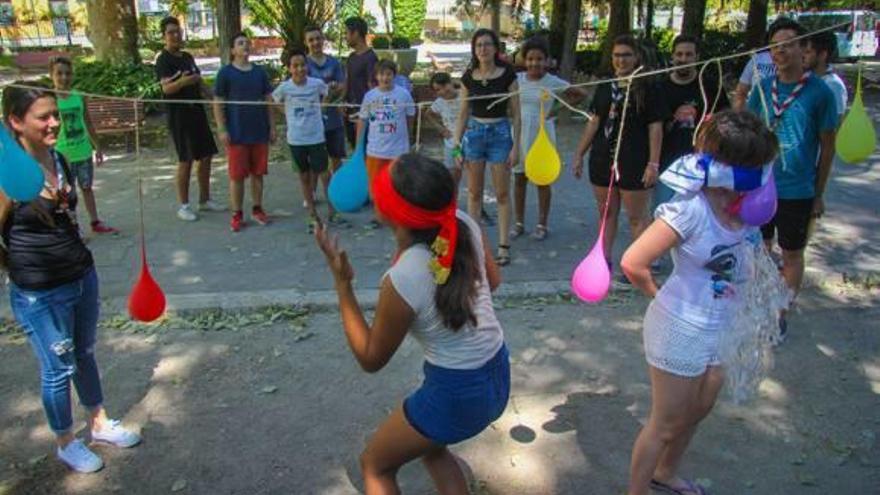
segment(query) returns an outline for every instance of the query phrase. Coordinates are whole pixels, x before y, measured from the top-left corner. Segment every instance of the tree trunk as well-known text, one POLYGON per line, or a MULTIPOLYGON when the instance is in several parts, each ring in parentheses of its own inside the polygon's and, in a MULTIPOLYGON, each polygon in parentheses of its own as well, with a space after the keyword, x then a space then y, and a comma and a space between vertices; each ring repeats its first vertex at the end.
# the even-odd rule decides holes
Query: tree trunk
POLYGON ((670 12, 668 21, 667 26, 668 29, 672 30, 674 27, 675 5, 676 4, 672 4, 670 7, 670 12))
POLYGON ((216 7, 217 12, 216 17, 218 32, 218 42, 220 47, 221 57, 221 63, 225 64, 229 63, 230 57, 230 48, 229 43, 232 36, 241 31, 241 11, 240 0, 217 0, 216 7))
POLYGON ((551 56, 557 60, 561 60, 563 52, 562 48, 564 40, 564 25, 566 9, 566 0, 553 0, 549 33, 549 40, 551 56))
POLYGON ((644 27, 644 0, 637 0, 636 7, 637 20, 636 25, 640 27, 644 27))
POLYGON ((293 34, 292 39, 287 41, 294 47, 305 51, 306 49, 304 41, 304 37, 306 24, 306 0, 298 0, 294 2, 294 15, 292 18, 293 24, 292 28, 293 34))
POLYGON ((570 80, 575 68, 577 43, 578 35, 581 27, 580 23, 582 4, 581 0, 567 0, 566 5, 566 15, 564 25, 564 33, 562 47, 562 57, 560 61, 560 74, 565 80, 570 80))
POLYGON ((699 39, 702 37, 706 8, 707 0, 684 0, 684 10, 681 33, 693 36, 699 39))
POLYGON ((134 0, 88 0, 87 4, 88 24, 88 37, 94 47, 96 60, 111 63, 140 63, 140 58, 137 45, 138 34, 134 0))
POLYGON ((755 48, 765 45, 765 39, 767 24, 768 0, 750 0, 746 26, 746 44, 748 48, 755 48))
POLYGON ((502 1, 500 0, 491 0, 490 4, 491 12, 491 29, 500 36, 501 32, 501 25, 500 21, 502 1))
POLYGON ((653 33, 653 29, 655 9, 655 5, 654 0, 647 0, 645 22, 645 34, 646 38, 651 39, 653 33))
POLYGON ((607 36, 605 40, 602 40, 603 54, 600 70, 605 73, 611 69, 611 56, 612 42, 617 36, 631 32, 632 28, 631 4, 630 0, 610 0, 610 11, 607 36))

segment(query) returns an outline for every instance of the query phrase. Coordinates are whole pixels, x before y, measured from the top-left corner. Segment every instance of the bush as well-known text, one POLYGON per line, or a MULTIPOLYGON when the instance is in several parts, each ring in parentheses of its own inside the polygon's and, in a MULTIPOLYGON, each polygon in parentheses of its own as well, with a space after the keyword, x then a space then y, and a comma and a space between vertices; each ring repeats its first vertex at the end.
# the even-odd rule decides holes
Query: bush
MULTIPOLYGON (((154 66, 150 64, 112 64, 101 62, 86 62, 74 60, 74 78, 72 87, 85 92, 113 96, 136 98, 157 99, 162 97, 161 89, 156 78, 154 66)), ((147 111, 156 109, 154 104, 146 104, 147 111)))
POLYGON ((410 49, 411 45, 410 41, 407 37, 399 36, 394 36, 391 41, 391 49, 410 49))
POLYGON ((268 60, 266 61, 262 61, 254 64, 263 68, 266 72, 272 84, 276 85, 286 77, 286 70, 282 64, 278 62, 268 60))
POLYGON ((427 0, 392 0, 392 19, 395 34, 401 36, 405 37, 410 40, 421 38, 422 31, 426 15, 427 4, 427 0))
POLYGON ((387 36, 381 35, 382 36, 377 36, 372 39, 372 48, 377 49, 389 49, 391 45, 391 41, 387 36))
POLYGON ((577 51, 576 54, 575 66, 578 71, 585 73, 594 74, 598 71, 602 57, 602 52, 598 49, 586 49, 577 51))

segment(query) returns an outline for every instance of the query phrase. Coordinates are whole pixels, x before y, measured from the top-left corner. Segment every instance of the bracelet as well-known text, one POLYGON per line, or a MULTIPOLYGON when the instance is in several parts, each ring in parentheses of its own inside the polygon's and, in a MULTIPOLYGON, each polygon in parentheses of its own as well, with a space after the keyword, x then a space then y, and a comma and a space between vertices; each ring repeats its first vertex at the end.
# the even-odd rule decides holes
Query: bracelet
POLYGON ((462 156, 462 149, 460 145, 456 145, 452 150, 452 154, 453 158, 461 158, 462 156))
POLYGON ((651 168, 656 172, 660 171, 659 170, 659 163, 655 162, 648 162, 647 166, 651 168))

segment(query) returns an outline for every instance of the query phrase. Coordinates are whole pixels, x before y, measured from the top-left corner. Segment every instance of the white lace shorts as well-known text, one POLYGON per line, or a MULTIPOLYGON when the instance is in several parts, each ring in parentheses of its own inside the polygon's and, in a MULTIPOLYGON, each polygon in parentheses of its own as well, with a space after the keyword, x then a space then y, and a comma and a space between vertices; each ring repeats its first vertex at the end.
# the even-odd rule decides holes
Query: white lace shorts
POLYGON ((675 375, 687 377, 694 377, 702 375, 708 367, 720 365, 718 354, 719 340, 720 335, 718 331, 704 330, 677 317, 655 302, 651 302, 646 312, 643 324, 643 338, 646 360, 652 366, 675 375))

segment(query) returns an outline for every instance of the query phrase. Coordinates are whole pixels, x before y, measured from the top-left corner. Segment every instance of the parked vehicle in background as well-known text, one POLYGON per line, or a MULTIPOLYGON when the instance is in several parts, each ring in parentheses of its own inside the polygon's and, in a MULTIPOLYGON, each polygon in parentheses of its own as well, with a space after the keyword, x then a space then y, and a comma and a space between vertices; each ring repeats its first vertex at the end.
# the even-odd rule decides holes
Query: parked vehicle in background
POLYGON ((812 31, 846 23, 834 29, 838 42, 838 59, 849 61, 853 61, 860 57, 874 57, 878 50, 878 31, 880 31, 880 13, 868 10, 832 10, 828 11, 813 11, 782 14, 792 18, 801 23, 808 31, 812 31))

